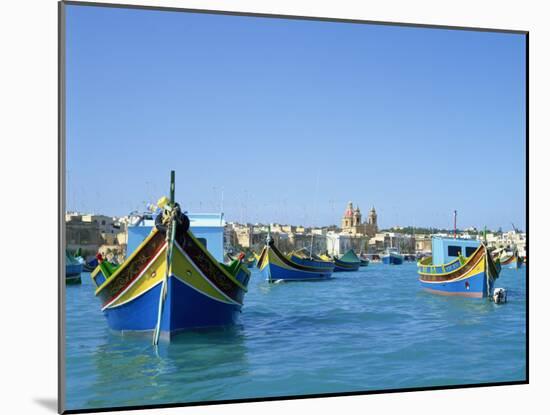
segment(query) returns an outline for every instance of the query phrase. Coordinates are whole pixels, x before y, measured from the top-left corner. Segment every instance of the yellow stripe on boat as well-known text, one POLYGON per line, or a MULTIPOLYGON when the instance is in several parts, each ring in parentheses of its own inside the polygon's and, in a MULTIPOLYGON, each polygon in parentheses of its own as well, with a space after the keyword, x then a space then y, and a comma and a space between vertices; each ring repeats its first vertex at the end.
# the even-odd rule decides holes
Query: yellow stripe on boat
MULTIPOLYGON (((467 279, 475 275, 485 271, 485 263, 486 259, 484 254, 478 261, 477 264, 464 274, 460 275, 456 278, 448 280, 442 281, 438 281, 422 280, 423 283, 432 283, 437 284, 437 283, 441 284, 442 282, 449 283, 467 279)), ((450 273, 442 274, 432 274, 426 273, 422 275, 436 275, 438 276, 443 275, 447 275, 450 273)), ((456 272, 462 268, 461 267, 452 272, 456 272)), ((465 263, 463 266, 467 264, 465 263)))
MULTIPOLYGON (((454 269, 449 272, 442 273, 434 272, 439 266, 442 270, 444 266, 448 266, 458 261, 458 259, 450 262, 446 264, 439 265, 435 265, 421 264, 422 267, 428 268, 432 271, 428 272, 424 272, 420 270, 418 272, 419 274, 428 276, 431 275, 443 276, 458 272, 467 266, 473 259, 480 249, 484 249, 484 245, 480 245, 466 260, 460 267, 454 269)), ((484 260, 486 254, 482 256, 484 260)), ((428 258, 431 260, 431 257, 428 258)))
POLYGON ((136 280, 113 302, 108 304, 108 307, 115 307, 123 304, 143 294, 155 286, 163 280, 166 272, 166 245, 157 255, 154 261, 152 261, 142 273, 142 275, 136 280))
POLYGON ((226 303, 235 304, 240 304, 223 293, 216 288, 203 277, 198 270, 195 265, 191 263, 188 259, 182 252, 178 246, 175 246, 173 257, 172 274, 185 283, 213 298, 226 303))
POLYGON ((269 261, 268 260, 267 256, 267 252, 264 252, 268 249, 265 247, 264 247, 261 252, 260 255, 261 261, 258 265, 258 268, 261 270, 267 266, 269 261))

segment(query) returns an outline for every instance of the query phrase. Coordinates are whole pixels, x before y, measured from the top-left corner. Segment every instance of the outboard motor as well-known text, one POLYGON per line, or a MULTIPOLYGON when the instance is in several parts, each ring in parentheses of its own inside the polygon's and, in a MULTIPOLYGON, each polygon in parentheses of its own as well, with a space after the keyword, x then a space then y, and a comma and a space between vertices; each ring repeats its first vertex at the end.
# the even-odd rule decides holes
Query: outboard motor
POLYGON ((507 301, 507 293, 506 289, 502 288, 495 288, 493 292, 493 300, 495 304, 499 304, 506 303, 507 301))

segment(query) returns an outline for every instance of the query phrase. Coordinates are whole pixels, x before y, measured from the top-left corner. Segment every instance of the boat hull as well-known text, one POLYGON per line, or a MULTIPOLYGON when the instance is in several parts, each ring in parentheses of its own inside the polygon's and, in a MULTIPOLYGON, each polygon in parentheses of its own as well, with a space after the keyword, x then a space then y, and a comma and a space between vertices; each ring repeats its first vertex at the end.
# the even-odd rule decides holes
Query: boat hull
MULTIPOLYGON (((160 327, 162 337, 170 337, 185 329, 202 328, 216 326, 228 326, 236 323, 242 307, 238 304, 225 303, 210 297, 172 274, 167 281, 167 289, 160 327)), ((145 332, 154 331, 156 327, 162 281, 133 300, 115 307, 109 307, 103 311, 109 326, 113 330, 123 332, 145 332)))
POLYGON ((399 255, 391 254, 387 255, 383 255, 382 257, 382 261, 384 264, 391 265, 399 265, 403 264, 403 256, 399 255))
MULTIPOLYGON (((420 285, 425 291, 440 295, 468 297, 473 298, 482 298, 487 296, 486 275, 483 271, 476 274, 457 281, 437 283, 431 283, 420 280, 420 285)), ((489 283, 489 293, 493 292, 494 282, 492 279, 489 283)))
POLYGON ((308 281, 323 280, 331 278, 334 268, 334 264, 328 262, 322 265, 312 263, 317 263, 318 261, 299 260, 300 262, 287 258, 273 246, 266 246, 262 252, 258 265, 261 273, 268 282, 283 281, 308 281))
POLYGON ((167 245, 161 233, 153 233, 148 238, 116 273, 106 278, 100 265, 92 274, 92 279, 97 286, 96 295, 102 302, 102 309, 110 329, 121 332, 146 332, 156 330, 160 310, 160 337, 169 338, 183 330, 230 325, 237 323, 250 274, 245 264, 239 263, 234 276, 230 277, 226 268, 220 264, 189 234, 184 248, 174 241, 169 277, 166 276, 167 262, 167 245), (164 300, 159 308, 163 286, 165 291, 164 300))
POLYGON ((342 261, 335 259, 335 265, 334 272, 349 272, 358 271, 360 266, 361 266, 361 262, 352 262, 354 263, 342 261))
POLYGON ((483 298, 492 294, 494 287, 494 283, 500 271, 500 266, 496 265, 487 253, 484 247, 480 247, 473 255, 463 262, 458 259, 447 264, 437 265, 424 265, 419 262, 419 280, 421 288, 429 292, 436 294, 450 296, 458 296, 474 298, 483 298))

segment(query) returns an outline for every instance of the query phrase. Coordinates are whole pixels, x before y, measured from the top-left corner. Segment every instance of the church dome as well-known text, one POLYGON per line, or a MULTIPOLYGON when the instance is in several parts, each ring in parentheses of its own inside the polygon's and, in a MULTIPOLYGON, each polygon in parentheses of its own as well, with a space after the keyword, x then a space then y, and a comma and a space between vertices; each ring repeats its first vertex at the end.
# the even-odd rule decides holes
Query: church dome
POLYGON ((344 217, 352 217, 353 215, 354 210, 353 209, 353 205, 351 201, 347 203, 349 204, 348 205, 344 215, 344 217))

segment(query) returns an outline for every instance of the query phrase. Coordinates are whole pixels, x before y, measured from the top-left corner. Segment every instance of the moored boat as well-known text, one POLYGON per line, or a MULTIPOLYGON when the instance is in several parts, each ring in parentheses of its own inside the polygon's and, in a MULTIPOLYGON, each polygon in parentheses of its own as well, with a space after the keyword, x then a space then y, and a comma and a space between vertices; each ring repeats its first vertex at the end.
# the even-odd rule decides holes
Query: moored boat
POLYGON ((479 298, 491 296, 493 292, 494 282, 499 277, 500 265, 494 262, 485 245, 478 241, 449 238, 433 237, 432 242, 433 257, 426 257, 418 262, 419 281, 422 288, 430 292, 443 295, 479 298))
POLYGON ((83 265, 72 255, 66 250, 65 263, 65 280, 67 284, 81 284, 81 274, 83 270, 83 265))
POLYGON ((404 256, 398 252, 395 248, 390 248, 386 250, 386 251, 381 257, 382 261, 384 264, 395 265, 400 265, 402 264, 404 260, 404 256))
POLYGON ((318 258, 306 258, 296 253, 290 254, 288 257, 279 251, 270 235, 269 234, 266 243, 259 256, 258 263, 258 267, 268 282, 283 281, 299 281, 322 280, 331 278, 334 268, 334 263, 331 261, 325 261, 318 258))
POLYGON ((500 255, 499 259, 501 267, 505 267, 513 269, 519 269, 523 264, 523 263, 522 259, 518 256, 517 251, 508 252, 504 251, 500 254, 500 255))
POLYGON ((82 264, 82 270, 85 272, 91 272, 97 267, 98 263, 97 258, 93 258, 92 260, 87 262, 85 258, 82 253, 82 249, 78 248, 74 256, 75 260, 82 264))
POLYGON ((155 226, 125 261, 116 268, 99 258, 100 263, 91 275, 96 288, 95 295, 101 302, 101 308, 111 329, 122 332, 154 332, 154 343, 161 336, 169 339, 179 332, 187 329, 230 325, 235 323, 241 310, 249 279, 250 272, 240 258, 227 265, 218 262, 189 228, 190 221, 174 200, 174 174, 172 173, 170 201, 163 197, 158 205, 162 212, 156 217, 155 226))
POLYGON ((355 253, 352 249, 351 249, 344 254, 344 255, 339 258, 334 258, 335 267, 334 272, 344 272, 357 271, 362 264, 361 260, 355 253))

